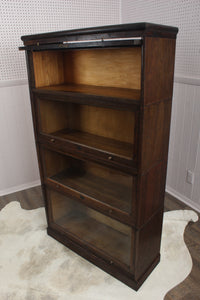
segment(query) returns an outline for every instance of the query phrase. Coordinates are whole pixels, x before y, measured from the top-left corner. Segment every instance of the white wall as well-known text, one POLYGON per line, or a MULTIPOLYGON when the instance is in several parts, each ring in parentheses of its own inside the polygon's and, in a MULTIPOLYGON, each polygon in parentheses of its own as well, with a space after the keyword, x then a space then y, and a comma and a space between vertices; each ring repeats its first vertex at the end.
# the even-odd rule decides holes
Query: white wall
POLYGON ((199 28, 200 12, 200 0, 194 0, 189 1, 181 0, 133 0, 121 0, 122 23, 147 22, 176 26, 180 28, 177 38, 175 76, 173 103, 168 165, 167 182, 167 191, 181 200, 195 208, 200 210, 200 32, 199 28), (194 184, 189 184, 186 180, 187 170, 191 170, 194 174, 194 184))
POLYGON ((181 200, 195 208, 200 210, 200 86, 188 84, 184 84, 175 82, 174 87, 174 91, 172 111, 171 129, 167 178, 167 191, 181 200), (194 184, 189 184, 186 180, 187 170, 191 170, 194 174, 194 184))
POLYGON ((175 80, 170 142, 167 184, 167 190, 176 196, 197 208, 200 208, 200 141, 199 136, 200 120, 199 116, 200 110, 200 37, 199 23, 200 15, 200 0, 147 0, 118 0, 88 0, 84 1, 74 0, 68 1, 62 0, 58 1, 50 0, 26 0, 20 1, 10 0, 0 2, 1 20, 0 31, 1 35, 0 54, 0 135, 1 139, 0 156, 0 195, 7 194, 14 191, 39 184, 39 176, 34 142, 28 90, 26 83, 26 73, 24 53, 18 51, 17 47, 23 44, 20 40, 21 35, 74 28, 120 23, 149 22, 179 26, 179 31, 177 43, 175 80), (188 168, 195 174, 194 185, 186 183, 186 172, 188 168))
POLYGON ((22 45, 20 38, 23 35, 50 31, 63 30, 74 28, 116 24, 120 22, 120 1, 112 0, 87 0, 83 1, 77 0, 61 0, 57 1, 53 0, 24 0, 22 1, 11 0, 7 1, 0 1, 1 26, 0 27, 1 40, 0 47, 0 135, 1 139, 0 154, 0 196, 19 190, 40 184, 34 141, 27 80, 24 52, 18 51, 18 46, 22 45))
POLYGON ((30 106, 28 87, 27 85, 19 85, 21 86, 1 87, 0 90, 0 135, 1 139, 0 158, 0 195, 4 195, 22 189, 40 184, 39 177, 33 133, 32 120, 30 106))

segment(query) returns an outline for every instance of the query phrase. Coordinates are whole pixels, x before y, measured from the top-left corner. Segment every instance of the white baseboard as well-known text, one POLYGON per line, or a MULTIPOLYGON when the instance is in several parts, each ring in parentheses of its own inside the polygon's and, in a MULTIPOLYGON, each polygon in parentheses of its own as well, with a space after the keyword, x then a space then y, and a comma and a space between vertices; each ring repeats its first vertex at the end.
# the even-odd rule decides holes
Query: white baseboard
POLYGON ((15 80, 8 80, 0 81, 0 88, 3 87, 8 87, 17 86, 24 85, 28 85, 28 80, 26 79, 17 79, 15 80))
POLYGON ((185 84, 191 85, 200 86, 200 79, 199 77, 195 77, 185 76, 181 74, 182 75, 178 74, 175 74, 174 79, 175 82, 185 84))
POLYGON ((12 187, 2 190, 0 190, 0 196, 3 196, 13 193, 27 189, 34 187, 35 187, 41 184, 40 180, 38 180, 31 182, 27 183, 17 186, 12 187))
POLYGON ((188 198, 176 191, 168 186, 166 186, 166 192, 172 196, 176 198, 182 202, 198 212, 200 212, 200 204, 198 203, 196 203, 192 201, 188 198))

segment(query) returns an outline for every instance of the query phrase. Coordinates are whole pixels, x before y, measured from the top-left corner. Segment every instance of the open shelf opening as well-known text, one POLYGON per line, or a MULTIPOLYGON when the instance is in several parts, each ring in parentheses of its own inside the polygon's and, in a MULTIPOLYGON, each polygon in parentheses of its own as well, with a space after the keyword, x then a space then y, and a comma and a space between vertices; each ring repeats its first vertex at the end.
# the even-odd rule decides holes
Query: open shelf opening
POLYGON ((135 111, 130 111, 118 110, 107 108, 85 105, 75 104, 49 100, 39 99, 38 104, 40 127, 40 131, 43 133, 78 144, 119 156, 128 159, 132 159, 134 155, 134 145, 135 121, 135 111))
POLYGON ((95 248, 100 251, 104 253, 111 258, 115 259, 128 266, 130 266, 131 238, 131 227, 128 226, 110 218, 88 207, 61 194, 51 190, 48 190, 49 197, 52 211, 53 222, 58 225, 64 230, 80 240, 84 243, 86 243, 94 249, 95 248))
POLYGON ((102 49, 96 48, 92 49, 59 51, 49 51, 33 52, 33 59, 35 79, 35 84, 36 88, 44 88, 52 90, 58 90, 97 95, 119 97, 137 100, 140 100, 141 78, 141 47, 124 47, 122 48, 112 48, 102 49))
POLYGON ((50 180, 62 185, 84 195, 88 196, 100 202, 121 210, 130 214, 132 205, 133 191, 135 187, 135 177, 117 170, 112 169, 93 162, 80 160, 45 149, 43 149, 42 152, 45 174, 50 180))

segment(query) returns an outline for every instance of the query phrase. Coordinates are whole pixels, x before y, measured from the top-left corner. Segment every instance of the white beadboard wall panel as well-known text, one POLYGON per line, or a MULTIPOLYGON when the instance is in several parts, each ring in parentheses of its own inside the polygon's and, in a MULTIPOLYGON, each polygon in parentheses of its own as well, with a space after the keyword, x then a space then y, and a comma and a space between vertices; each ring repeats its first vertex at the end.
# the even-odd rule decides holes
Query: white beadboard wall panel
MULTIPOLYGON (((199 153, 198 149, 200 146, 200 142, 199 138, 200 132, 200 86, 190 86, 190 91, 188 88, 188 93, 187 97, 188 101, 187 103, 186 110, 188 109, 189 113, 185 116, 185 120, 187 120, 191 125, 191 130, 189 134, 188 135, 188 141, 185 141, 189 144, 188 155, 186 160, 186 164, 185 168, 186 170, 190 170, 194 173, 195 179, 194 183, 193 185, 186 183, 184 187, 183 194, 184 195, 188 196, 189 195, 188 190, 192 189, 192 194, 190 194, 192 201, 196 202, 196 195, 194 191, 196 183, 198 182, 200 186, 200 178, 198 174, 199 171, 197 162, 200 158, 200 151, 199 153), (190 107, 192 107, 192 111, 191 112, 190 107)), ((198 196, 200 199, 200 192, 198 196)))
POLYGON ((33 183, 38 182, 39 184, 39 176, 34 139, 33 135, 32 118, 30 109, 28 85, 22 85, 17 87, 5 87, 0 89, 0 134, 1 138, 0 159, 0 196, 6 192, 8 193, 10 189, 27 184, 33 185, 33 183))
MULTIPOLYGON (((186 197, 191 198, 191 184, 188 184, 186 180, 186 171, 187 159, 191 144, 195 141, 190 141, 191 126, 192 124, 190 116, 192 116, 192 108, 194 100, 192 96, 194 90, 193 86, 189 86, 185 84, 178 84, 179 93, 178 96, 178 106, 179 110, 176 112, 179 114, 179 118, 176 114, 177 120, 181 120, 180 124, 178 124, 182 126, 180 128, 176 128, 176 132, 175 135, 180 137, 180 145, 176 140, 176 148, 175 146, 177 157, 177 165, 178 163, 176 178, 176 188, 180 193, 184 195, 185 186, 189 187, 188 188, 188 195, 185 195, 186 197)), ((195 158, 192 157, 193 161, 190 162, 191 164, 194 163, 195 158)))
POLYGON ((197 151, 196 162, 194 172, 195 176, 194 181, 194 185, 192 193, 192 201, 198 205, 200 211, 200 133, 199 131, 198 142, 198 147, 197 151))
POLYGON ((196 194, 193 191, 196 180, 193 185, 186 182, 187 170, 194 172, 195 177, 198 181, 198 175, 195 170, 196 162, 198 155, 198 147, 200 127, 200 87, 198 86, 184 84, 178 83, 174 83, 174 90, 172 112, 171 128, 169 150, 168 168, 167 177, 167 186, 185 197, 194 201, 193 196, 191 196, 196 194))
POLYGON ((174 91, 172 113, 171 128, 169 150, 167 178, 167 190, 179 199, 182 197, 183 202, 187 203, 200 211, 200 86, 190 85, 179 83, 175 83, 174 87, 174 91), (194 173, 194 182, 192 185, 186 181, 187 169, 194 173))

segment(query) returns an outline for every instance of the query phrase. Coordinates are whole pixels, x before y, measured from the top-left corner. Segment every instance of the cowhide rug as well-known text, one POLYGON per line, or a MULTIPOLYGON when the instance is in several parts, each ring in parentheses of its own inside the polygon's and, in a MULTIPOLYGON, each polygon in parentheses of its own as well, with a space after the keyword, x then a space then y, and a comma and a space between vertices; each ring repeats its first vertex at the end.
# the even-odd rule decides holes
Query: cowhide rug
POLYGON ((163 299, 165 294, 176 285, 185 279, 190 272, 192 267, 192 262, 191 257, 183 239, 184 229, 189 221, 197 221, 198 217, 196 213, 188 210, 182 211, 174 211, 165 213, 164 218, 161 252, 161 261, 140 289, 136 292, 74 253, 47 235, 46 230, 46 225, 44 208, 32 210, 23 210, 18 202, 10 202, 0 213, 0 299, 3 300, 64 300, 68 299, 72 300, 76 299, 85 300, 124 300, 122 299, 131 300, 159 300, 163 299))

